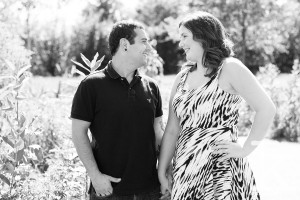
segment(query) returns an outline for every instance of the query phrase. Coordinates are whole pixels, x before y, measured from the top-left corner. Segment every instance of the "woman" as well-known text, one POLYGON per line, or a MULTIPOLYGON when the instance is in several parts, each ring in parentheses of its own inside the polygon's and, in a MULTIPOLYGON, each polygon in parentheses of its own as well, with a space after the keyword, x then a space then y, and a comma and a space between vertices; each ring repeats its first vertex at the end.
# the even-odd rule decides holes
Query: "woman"
POLYGON ((264 137, 271 123, 276 111, 273 103, 256 79, 243 63, 232 57, 232 44, 227 37, 223 26, 219 20, 209 13, 201 12, 187 16, 179 25, 180 39, 179 46, 184 49, 188 61, 195 63, 188 65, 177 75, 171 92, 169 108, 169 116, 162 144, 158 170, 162 193, 165 197, 170 192, 173 200, 199 199, 212 200, 228 200, 239 199, 255 200, 260 198, 256 188, 255 180, 246 158, 257 146, 264 137), (237 131, 238 109, 243 98, 256 112, 252 127, 248 137, 243 146, 237 144, 238 135, 237 131), (169 184, 166 175, 166 170, 173 156, 173 186, 169 184))

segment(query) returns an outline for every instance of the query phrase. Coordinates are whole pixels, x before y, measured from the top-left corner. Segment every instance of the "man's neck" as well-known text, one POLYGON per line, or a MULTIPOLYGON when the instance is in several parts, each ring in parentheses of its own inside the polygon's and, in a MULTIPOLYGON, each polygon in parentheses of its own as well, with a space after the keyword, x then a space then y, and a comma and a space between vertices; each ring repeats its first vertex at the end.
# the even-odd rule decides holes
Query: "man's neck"
POLYGON ((122 77, 126 78, 129 84, 132 80, 134 75, 135 70, 136 70, 133 65, 128 62, 128 59, 122 59, 114 57, 112 59, 112 65, 115 71, 122 77))

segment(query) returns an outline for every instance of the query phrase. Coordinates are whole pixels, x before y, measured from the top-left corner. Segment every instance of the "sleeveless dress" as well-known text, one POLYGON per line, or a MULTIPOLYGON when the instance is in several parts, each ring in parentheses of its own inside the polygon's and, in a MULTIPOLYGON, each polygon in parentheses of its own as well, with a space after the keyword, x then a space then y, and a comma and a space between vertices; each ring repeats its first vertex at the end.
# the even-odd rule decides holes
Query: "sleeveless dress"
POLYGON ((231 94, 221 89, 218 83, 218 79, 222 66, 221 66, 217 73, 205 84, 197 89, 185 90, 184 86, 190 67, 184 69, 173 100, 172 105, 176 114, 180 121, 181 130, 176 145, 175 154, 173 160, 173 177, 172 200, 257 200, 261 198, 257 191, 254 177, 246 158, 231 158, 222 162, 217 160, 223 155, 212 155, 211 147, 217 142, 222 141, 231 141, 236 142, 238 138, 237 126, 238 118, 238 110, 242 99, 240 95, 231 94))

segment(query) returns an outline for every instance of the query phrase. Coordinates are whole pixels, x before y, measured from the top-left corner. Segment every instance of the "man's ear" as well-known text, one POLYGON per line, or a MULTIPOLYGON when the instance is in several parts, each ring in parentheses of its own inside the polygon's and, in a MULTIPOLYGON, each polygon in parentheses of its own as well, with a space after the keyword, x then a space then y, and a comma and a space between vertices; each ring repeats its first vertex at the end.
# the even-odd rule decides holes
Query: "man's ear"
POLYGON ((126 51, 127 51, 129 43, 129 41, 125 38, 121 38, 120 41, 120 46, 121 50, 126 51))

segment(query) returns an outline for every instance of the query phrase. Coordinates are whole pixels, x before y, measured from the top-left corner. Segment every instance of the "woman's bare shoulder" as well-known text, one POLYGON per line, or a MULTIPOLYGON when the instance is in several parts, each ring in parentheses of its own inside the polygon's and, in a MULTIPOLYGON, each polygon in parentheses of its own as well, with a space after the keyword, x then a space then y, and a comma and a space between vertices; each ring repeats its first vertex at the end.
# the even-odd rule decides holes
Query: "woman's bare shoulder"
POLYGON ((248 69, 239 59, 232 57, 228 57, 230 58, 226 58, 223 62, 223 65, 222 70, 230 71, 233 72, 237 70, 246 70, 248 69))

